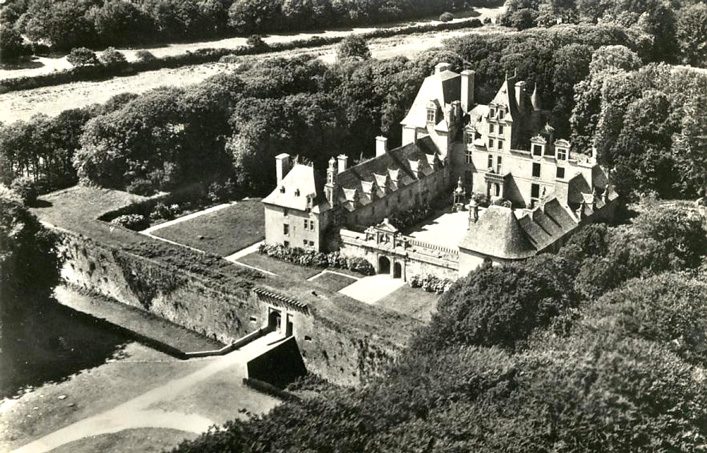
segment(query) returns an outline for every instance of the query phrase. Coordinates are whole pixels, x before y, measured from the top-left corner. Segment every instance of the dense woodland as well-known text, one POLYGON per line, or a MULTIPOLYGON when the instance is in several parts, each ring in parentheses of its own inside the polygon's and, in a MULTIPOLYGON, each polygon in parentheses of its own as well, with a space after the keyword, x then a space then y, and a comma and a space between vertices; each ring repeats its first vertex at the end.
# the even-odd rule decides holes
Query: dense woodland
POLYGON ((355 55, 344 52, 333 66, 306 56, 289 59, 253 60, 231 73, 221 74, 189 89, 161 88, 139 96, 121 94, 104 105, 66 111, 54 119, 40 114, 27 121, 0 126, 0 178, 31 200, 36 193, 66 187, 79 181, 141 194, 170 191, 189 183, 231 183, 235 196, 265 195, 274 183, 274 156, 285 150, 322 167, 329 158, 344 152, 354 160, 372 156, 375 136, 384 133, 395 147, 401 136, 399 124, 423 80, 439 61, 449 61, 455 70, 472 67, 476 72, 477 99, 488 103, 508 72, 538 87, 543 105, 552 110, 552 122, 558 136, 571 137, 578 151, 588 153, 595 147, 601 162, 613 170, 617 186, 623 194, 654 193, 663 197, 695 197, 705 182, 707 162, 704 151, 704 137, 707 126, 705 111, 707 76, 703 71, 651 61, 652 45, 644 34, 614 26, 570 25, 508 33, 491 33, 449 40, 443 49, 426 53, 414 61, 401 57, 380 61, 366 58, 366 47, 341 44, 355 55))
POLYGON ((146 0, 142 1, 116 0, 9 0, 0 6, 0 46, 5 59, 32 51, 32 47, 24 48, 21 37, 25 35, 31 42, 50 46, 54 50, 66 51, 76 47, 97 47, 146 44, 151 42, 184 41, 257 33, 298 31, 304 29, 336 27, 418 18, 500 2, 492 0, 227 0, 146 0))

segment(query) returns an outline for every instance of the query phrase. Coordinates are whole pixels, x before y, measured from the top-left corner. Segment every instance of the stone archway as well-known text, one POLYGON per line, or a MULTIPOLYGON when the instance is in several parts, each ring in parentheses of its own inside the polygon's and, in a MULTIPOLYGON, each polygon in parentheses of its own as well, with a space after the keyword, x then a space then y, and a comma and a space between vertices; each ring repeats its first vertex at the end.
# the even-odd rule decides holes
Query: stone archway
POLYGON ((277 310, 273 310, 269 313, 268 320, 268 327, 271 331, 278 332, 281 330, 282 322, 282 317, 281 313, 277 310))
POLYGON ((384 256, 380 256, 378 262, 378 274, 390 274, 391 270, 391 264, 390 260, 386 257, 384 256))
POLYGON ((393 278, 402 278, 402 266, 400 262, 395 262, 393 268, 393 278))

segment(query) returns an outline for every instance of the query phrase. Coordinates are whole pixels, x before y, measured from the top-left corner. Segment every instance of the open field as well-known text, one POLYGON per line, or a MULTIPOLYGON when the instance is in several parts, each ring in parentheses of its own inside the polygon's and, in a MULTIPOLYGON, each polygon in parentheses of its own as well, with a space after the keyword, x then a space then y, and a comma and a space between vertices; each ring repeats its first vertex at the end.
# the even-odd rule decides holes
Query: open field
MULTIPOLYGON (((438 24, 442 23, 436 18, 425 20, 410 21, 382 24, 370 27, 361 27, 308 31, 299 33, 273 34, 264 36, 264 41, 269 44, 285 43, 297 40, 306 40, 316 36, 323 38, 342 37, 351 34, 362 34, 382 29, 406 26, 438 24)), ((247 45, 247 37, 233 37, 224 39, 183 43, 176 43, 138 48, 117 48, 124 53, 128 61, 136 61, 136 53, 140 50, 147 50, 157 57, 175 56, 205 48, 219 48, 232 49, 247 45)), ((8 78, 21 77, 30 77, 68 69, 73 66, 63 56, 54 58, 48 57, 37 57, 31 63, 15 68, 8 67, 0 68, 0 80, 8 78)), ((503 10, 503 6, 494 8, 476 8, 472 11, 456 14, 452 23, 461 21, 470 17, 476 17, 480 19, 495 17, 503 10)))
POLYGON ((240 201, 232 205, 222 209, 171 225, 153 230, 152 235, 224 257, 264 239, 264 217, 262 205, 258 199, 240 201))
POLYGON ((122 356, 113 361, 73 376, 59 384, 47 384, 31 391, 14 400, 4 400, 0 406, 0 452, 22 447, 21 452, 41 452, 60 447, 70 451, 120 451, 159 451, 205 430, 213 424, 221 424, 231 419, 267 412, 279 403, 277 399, 256 392, 242 384, 245 360, 252 354, 249 346, 222 357, 179 361, 138 344, 130 343, 122 356))
MULTIPOLYGON (((128 92, 140 94, 161 86, 183 87, 200 82, 213 75, 236 68, 239 63, 214 63, 144 72, 131 76, 113 78, 103 81, 81 82, 7 93, 0 95, 0 120, 8 123, 20 120, 26 120, 38 113, 54 116, 67 109, 83 107, 95 103, 103 103, 118 94, 128 92)), ((468 34, 505 30, 494 26, 473 29, 433 32, 397 36, 371 40, 369 44, 373 58, 384 59, 399 56, 412 57, 418 53, 441 45, 443 40, 468 34)), ((336 45, 271 53, 259 58, 293 57, 304 54, 314 55, 326 62, 335 62, 336 45)))

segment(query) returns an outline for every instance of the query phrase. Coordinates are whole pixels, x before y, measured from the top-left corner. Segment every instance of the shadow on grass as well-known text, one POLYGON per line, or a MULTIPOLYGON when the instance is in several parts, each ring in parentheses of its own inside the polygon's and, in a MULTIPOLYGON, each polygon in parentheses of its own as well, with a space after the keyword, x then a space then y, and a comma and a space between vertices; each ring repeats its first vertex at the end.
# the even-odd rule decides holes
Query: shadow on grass
POLYGON ((23 61, 6 61, 4 62, 0 61, 0 70, 13 70, 32 69, 42 67, 45 65, 42 62, 29 60, 23 61))
POLYGON ((124 349, 129 340, 124 336, 103 328, 99 320, 94 321, 53 300, 48 300, 38 306, 31 316, 23 320, 5 323, 2 336, 2 349, 0 353, 0 398, 11 397, 28 387, 36 387, 48 382, 60 382, 81 371, 103 364, 109 359, 118 359, 124 357, 124 349))

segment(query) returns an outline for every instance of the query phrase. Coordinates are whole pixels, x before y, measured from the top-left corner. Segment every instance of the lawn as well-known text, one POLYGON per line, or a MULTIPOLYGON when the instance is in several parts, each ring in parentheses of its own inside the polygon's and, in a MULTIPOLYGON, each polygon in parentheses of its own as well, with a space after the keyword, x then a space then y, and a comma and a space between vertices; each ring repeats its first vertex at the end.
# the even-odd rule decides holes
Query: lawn
POLYGON ((329 271, 325 271, 314 278, 311 282, 318 285, 335 292, 340 290, 348 286, 357 281, 356 279, 348 276, 335 273, 329 271))
POLYGON ((418 288, 412 288, 407 284, 385 297, 377 301, 374 305, 384 309, 398 312, 424 322, 429 322, 433 313, 436 312, 438 302, 440 295, 433 293, 424 291, 418 288))
POLYGON ((160 453, 177 446, 183 440, 197 438, 197 434, 178 430, 157 428, 142 428, 140 429, 128 429, 113 433, 94 436, 69 443, 53 450, 52 453, 73 453, 77 452, 88 453, 120 452, 127 453, 160 453))
POLYGON ((153 231, 152 235, 224 257, 264 239, 264 217, 263 208, 259 199, 241 201, 231 206, 161 228, 153 231))
POLYGON ((257 268, 269 271, 281 277, 291 280, 299 280, 304 281, 320 273, 324 269, 316 267, 307 267, 293 264, 263 255, 257 252, 255 252, 239 259, 237 261, 257 268))

